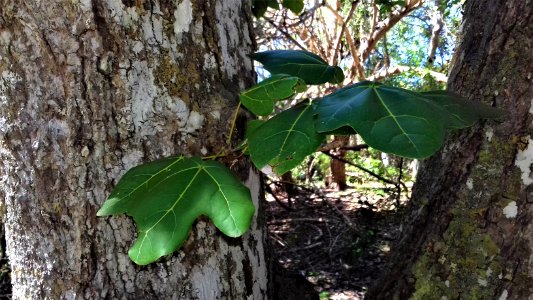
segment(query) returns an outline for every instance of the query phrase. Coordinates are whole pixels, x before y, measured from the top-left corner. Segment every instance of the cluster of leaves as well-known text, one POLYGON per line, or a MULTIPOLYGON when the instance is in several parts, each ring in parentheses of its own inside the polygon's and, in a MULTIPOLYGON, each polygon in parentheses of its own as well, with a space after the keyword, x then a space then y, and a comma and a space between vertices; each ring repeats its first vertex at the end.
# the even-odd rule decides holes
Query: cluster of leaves
MULTIPOLYGON (((339 134, 359 134, 369 146, 385 152, 411 158, 426 158, 441 148, 446 130, 469 127, 480 118, 496 118, 500 116, 500 112, 492 108, 469 102, 441 91, 419 93, 374 82, 364 81, 338 90, 320 99, 307 99, 267 119, 249 121, 247 128, 246 139, 239 149, 249 154, 255 166, 260 169, 269 165, 279 175, 292 169, 320 147, 328 135, 339 134)), ((102 216, 126 213, 134 218, 138 231, 138 239, 129 252, 130 258, 138 264, 146 264, 173 252, 183 244, 195 219, 201 215, 207 215, 223 233, 233 237, 242 235, 250 225, 254 212, 250 191, 220 162, 195 157, 191 158, 179 157, 164 159, 136 167, 126 173, 98 213, 102 216)), ((274 112, 274 102, 288 99, 305 90, 307 85, 342 82, 345 76, 339 67, 329 65, 319 56, 305 51, 289 50, 276 50, 257 53, 253 56, 272 76, 240 94, 240 101, 247 109, 259 116, 268 116, 274 112)))
POLYGON ((252 12, 255 17, 259 18, 263 16, 269 7, 270 8, 275 9, 279 9, 281 4, 281 6, 290 10, 297 15, 303 11, 304 5, 304 0, 281 0, 280 4, 277 0, 252 0, 252 12))

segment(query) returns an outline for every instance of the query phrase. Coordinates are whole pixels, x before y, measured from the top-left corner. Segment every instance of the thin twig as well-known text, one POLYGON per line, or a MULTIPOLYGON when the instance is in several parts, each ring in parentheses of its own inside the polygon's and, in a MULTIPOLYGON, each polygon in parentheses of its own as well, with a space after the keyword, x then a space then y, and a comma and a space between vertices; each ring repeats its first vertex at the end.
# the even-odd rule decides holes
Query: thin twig
MULTIPOLYGON (((345 30, 345 37, 349 47, 353 60, 352 67, 351 65, 352 77, 354 74, 360 80, 365 80, 365 75, 364 66, 362 65, 360 60, 358 51, 356 47, 353 39, 351 35, 350 30, 345 30)), ((339 22, 345 22, 342 16, 328 4, 326 2, 325 6, 335 15, 339 22)))
POLYGON ((298 252, 304 250, 308 250, 316 247, 321 245, 322 244, 321 240, 320 242, 315 243, 302 247, 294 248, 286 250, 281 250, 280 253, 294 252, 298 252))
POLYGON ((403 157, 401 157, 398 166, 399 170, 399 174, 397 180, 397 195, 396 202, 397 208, 399 208, 401 203, 400 204, 401 192, 401 186, 403 174, 403 165, 404 161, 403 157))
POLYGON ((347 24, 352 17, 358 4, 359 0, 355 0, 357 1, 352 1, 350 10, 347 16, 343 21, 341 24, 342 25, 341 30, 338 37, 331 62, 332 66, 337 64, 337 57, 340 50, 340 45, 342 41, 342 37, 343 37, 346 30, 347 24))
POLYGON ((266 191, 267 192, 272 195, 274 199, 280 206, 289 211, 293 211, 293 209, 286 204, 281 201, 277 196, 270 186, 268 184, 264 186, 266 191))
POLYGON ((349 145, 345 146, 342 141, 335 140, 319 148, 317 151, 324 152, 322 151, 327 151, 335 149, 345 150, 352 151, 358 151, 369 148, 367 147, 369 146, 365 144, 353 145, 349 145))
POLYGON ((270 221, 266 223, 269 225, 278 225, 287 223, 298 222, 314 222, 323 223, 327 220, 321 217, 320 217, 318 218, 291 218, 276 220, 270 221))
POLYGON ((240 100, 239 102, 235 110, 235 111, 231 125, 230 131, 226 142, 226 143, 230 147, 232 138, 236 123, 237 118, 240 110, 241 104, 240 100))
POLYGON ((334 210, 343 220, 346 225, 355 231, 358 231, 357 227, 354 224, 350 219, 349 217, 345 215, 342 211, 329 201, 325 195, 322 195, 321 199, 323 200, 326 205, 334 210))
POLYGON ((411 1, 407 1, 404 7, 399 11, 395 11, 390 14, 388 18, 381 22, 380 26, 377 26, 375 31, 369 33, 369 37, 365 44, 361 44, 359 52, 361 56, 361 61, 365 61, 367 59, 379 40, 397 23, 405 16, 422 5, 423 1, 421 0, 415 0, 411 1))
POLYGON ((326 151, 325 151, 321 153, 323 153, 328 156, 332 158, 343 162, 359 169, 382 181, 386 183, 391 184, 396 186, 395 182, 380 175, 375 173, 370 170, 356 164, 352 162, 334 155, 326 151))
POLYGON ((264 18, 268 23, 281 33, 288 39, 298 47, 302 50, 307 51, 307 49, 303 46, 296 40, 287 32, 281 28, 282 27, 276 25, 273 21, 267 18, 264 18))

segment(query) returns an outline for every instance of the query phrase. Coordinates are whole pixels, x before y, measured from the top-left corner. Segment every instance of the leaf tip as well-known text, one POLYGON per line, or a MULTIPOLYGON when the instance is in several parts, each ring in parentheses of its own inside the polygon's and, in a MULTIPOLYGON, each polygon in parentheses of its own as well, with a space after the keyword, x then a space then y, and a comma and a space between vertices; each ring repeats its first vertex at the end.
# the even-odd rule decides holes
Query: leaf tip
POLYGON ((99 217, 103 217, 111 215, 110 211, 109 213, 108 204, 107 206, 104 202, 104 205, 97 211, 96 216, 99 217))
POLYGON ((341 83, 344 81, 345 77, 345 76, 341 68, 337 66, 334 66, 334 74, 330 81, 328 82, 333 83, 341 83))

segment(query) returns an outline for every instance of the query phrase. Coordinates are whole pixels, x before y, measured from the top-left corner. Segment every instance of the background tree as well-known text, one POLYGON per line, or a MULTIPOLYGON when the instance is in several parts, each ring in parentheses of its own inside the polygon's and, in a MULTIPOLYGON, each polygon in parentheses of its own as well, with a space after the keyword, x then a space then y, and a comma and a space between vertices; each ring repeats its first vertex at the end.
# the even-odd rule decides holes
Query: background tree
MULTIPOLYGON (((210 299, 262 299, 266 297, 267 267, 264 256, 262 224, 255 223, 251 231, 241 239, 230 239, 221 236, 208 220, 198 221, 188 241, 179 252, 152 265, 141 267, 134 265, 126 255, 135 237, 135 229, 128 217, 96 218, 96 212, 118 179, 127 169, 146 161, 177 154, 196 155, 216 154, 224 145, 231 117, 238 100, 238 92, 253 83, 251 54, 253 43, 248 6, 245 1, 47 1, 6 1, 0 3, 0 177, 8 255, 11 263, 14 298, 89 299, 107 298, 210 299)), ((258 177, 243 160, 232 165, 251 189, 257 206, 260 192, 258 177)), ((236 135, 243 134, 239 126, 236 135)))
POLYGON ((368 295, 369 299, 526 299, 533 297, 531 256, 533 252, 533 173, 533 126, 533 87, 532 83, 533 59, 531 44, 533 33, 533 6, 527 1, 516 0, 504 1, 472 0, 465 4, 463 39, 457 51, 450 76, 449 89, 471 99, 505 109, 509 114, 503 123, 488 122, 450 137, 442 151, 424 163, 415 186, 402 242, 391 259, 390 269, 385 271, 385 276, 368 295))

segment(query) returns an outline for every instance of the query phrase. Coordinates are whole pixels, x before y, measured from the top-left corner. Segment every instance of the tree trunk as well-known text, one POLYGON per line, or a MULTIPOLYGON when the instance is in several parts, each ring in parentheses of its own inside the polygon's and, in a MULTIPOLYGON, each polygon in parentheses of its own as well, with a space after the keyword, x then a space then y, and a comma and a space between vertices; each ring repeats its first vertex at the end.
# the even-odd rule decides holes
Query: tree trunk
MULTIPOLYGON (((266 297, 267 269, 264 256, 262 223, 259 219, 242 239, 233 239, 222 236, 208 220, 201 220, 196 223, 186 244, 176 253, 148 266, 140 267, 130 261, 126 253, 135 238, 135 228, 128 217, 96 218, 96 212, 120 177, 128 169, 143 162, 173 155, 213 155, 223 148, 240 91, 253 83, 252 61, 248 56, 253 46, 247 1, 206 0, 200 1, 131 0, 27 1, 0 0, 0 196, 6 208, 5 223, 8 255, 11 262, 14 299, 262 299, 266 297)), ((257 208, 260 194, 259 176, 243 161, 232 166, 251 189, 257 208)), ((237 127, 237 136, 243 132, 237 127)))
MULTIPOLYGON (((346 170, 345 163, 337 159, 332 159, 330 164, 330 168, 332 177, 332 183, 334 184, 334 188, 339 189, 337 190, 343 191, 348 188, 346 174, 346 170)), ((349 136, 335 136, 333 142, 338 142, 341 147, 335 150, 333 154, 337 157, 344 159, 346 155, 347 151, 341 148, 343 146, 348 145, 349 141, 349 136)))
POLYGON ((413 193, 410 221, 385 277, 368 293, 370 299, 532 299, 533 295, 533 191, 533 123, 533 87, 532 82, 533 62, 532 41, 533 35, 532 2, 522 0, 471 0, 466 3, 463 39, 457 51, 448 89, 474 100, 507 110, 508 115, 502 124, 491 121, 456 134, 448 140, 443 150, 425 162, 420 171, 413 193))

